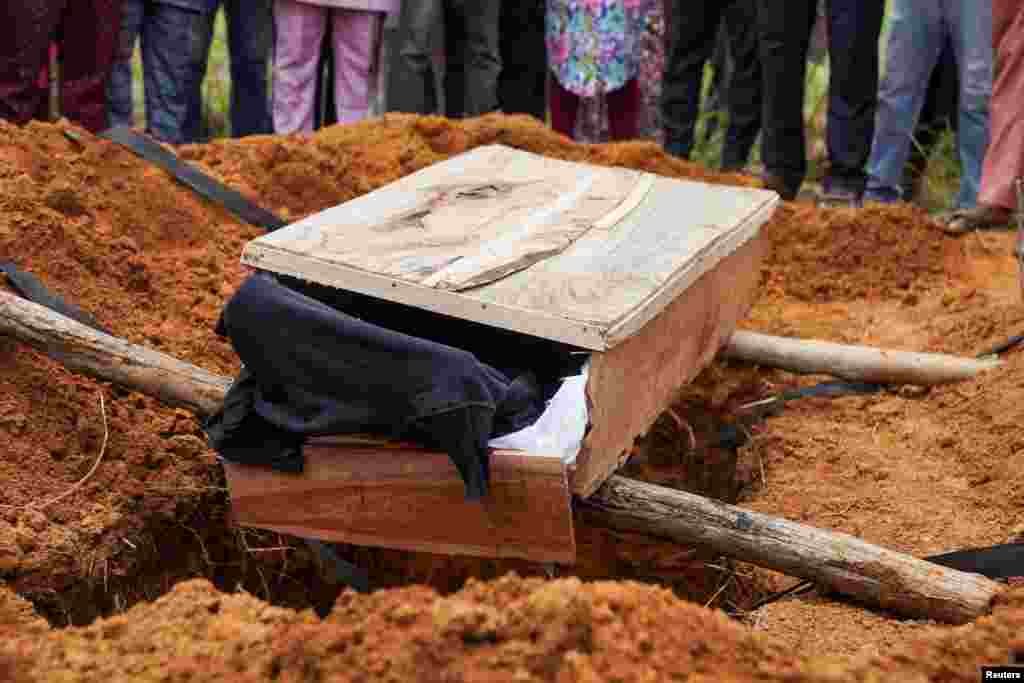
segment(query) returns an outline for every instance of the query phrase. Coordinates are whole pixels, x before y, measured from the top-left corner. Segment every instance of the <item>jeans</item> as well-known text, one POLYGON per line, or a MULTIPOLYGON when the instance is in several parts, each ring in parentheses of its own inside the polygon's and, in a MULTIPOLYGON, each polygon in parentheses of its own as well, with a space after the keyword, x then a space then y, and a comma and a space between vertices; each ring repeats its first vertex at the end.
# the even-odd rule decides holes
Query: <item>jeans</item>
POLYGON ((726 88, 726 101, 729 114, 729 124, 723 150, 723 168, 734 170, 745 166, 761 126, 761 70, 757 52, 756 7, 754 0, 732 0, 728 2, 674 0, 671 7, 670 37, 671 43, 666 62, 662 99, 662 117, 666 130, 666 152, 688 159, 693 149, 705 64, 712 58, 720 28, 723 22, 733 67, 726 88))
POLYGON ((436 114, 439 99, 435 91, 430 38, 435 25, 443 18, 445 29, 448 61, 452 65, 445 77, 446 109, 469 116, 478 116, 498 109, 497 87, 502 66, 499 41, 500 0, 418 0, 409 7, 410 19, 407 39, 402 49, 402 56, 409 68, 417 77, 417 112, 436 114), (451 40, 451 36, 457 36, 460 40, 451 40), (461 73, 461 82, 455 82, 461 73))
POLYGON ((206 19, 202 13, 163 3, 144 0, 123 0, 119 49, 111 73, 107 94, 109 119, 112 126, 133 126, 133 108, 131 58, 137 38, 141 43, 147 132, 163 142, 181 144, 194 141, 188 128, 191 97, 196 89, 204 54, 200 33, 206 19))
POLYGON ((951 38, 959 77, 958 148, 961 165, 961 180, 956 208, 970 208, 976 204, 981 178, 982 165, 989 138, 989 103, 992 85, 992 24, 991 3, 971 0, 893 0, 886 73, 880 88, 876 132, 868 168, 869 176, 865 199, 879 201, 894 201, 901 198, 903 172, 909 155, 913 132, 924 103, 929 78, 939 59, 947 37, 951 38))
MULTIPOLYGON (((231 97, 230 112, 231 132, 234 137, 271 133, 272 129, 268 90, 268 67, 273 39, 271 0, 219 0, 226 17, 230 58, 231 97)), ((205 138, 209 132, 203 130, 201 85, 205 76, 210 47, 213 41, 216 11, 204 15, 200 33, 202 59, 198 66, 200 70, 193 90, 189 116, 189 135, 194 139, 205 138)))
MULTIPOLYGON (((830 71, 827 140, 829 168, 824 181, 825 192, 843 191, 859 194, 864 190, 865 170, 872 144, 878 87, 878 44, 884 12, 884 0, 829 0, 828 12, 830 71)), ((817 0, 758 0, 758 18, 764 87, 762 157, 768 174, 782 181, 789 193, 795 196, 807 172, 806 145, 803 114, 808 48, 817 13, 817 0)))

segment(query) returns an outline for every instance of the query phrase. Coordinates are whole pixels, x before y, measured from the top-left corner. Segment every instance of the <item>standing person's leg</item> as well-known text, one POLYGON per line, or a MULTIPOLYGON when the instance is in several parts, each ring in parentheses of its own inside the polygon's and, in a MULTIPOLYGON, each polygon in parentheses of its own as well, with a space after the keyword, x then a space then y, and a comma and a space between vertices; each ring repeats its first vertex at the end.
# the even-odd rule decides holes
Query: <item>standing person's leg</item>
POLYGON ((710 58, 715 47, 721 21, 722 4, 711 0, 670 0, 672 5, 670 13, 669 44, 662 84, 662 119, 665 130, 665 151, 685 159, 689 158, 692 152, 696 125, 700 108, 701 94, 705 65, 710 58))
POLYGON ((0 4, 0 118, 24 124, 45 105, 47 92, 38 81, 42 69, 48 64, 50 41, 60 22, 62 13, 70 0, 13 0, 0 4))
POLYGON ((498 80, 502 66, 499 43, 500 0, 450 0, 461 15, 465 29, 465 40, 462 52, 462 60, 465 71, 465 116, 479 116, 498 109, 498 80))
POLYGON ((573 139, 575 131, 578 112, 580 105, 580 97, 565 88, 558 82, 557 78, 552 77, 548 80, 550 84, 549 103, 552 129, 565 136, 573 139))
POLYGON ((957 129, 959 79, 957 75, 957 63, 954 55, 951 38, 946 38, 928 85, 924 101, 913 136, 913 141, 904 173, 901 195, 905 201, 912 201, 920 195, 927 170, 928 159, 945 129, 957 129))
POLYGON ((545 4, 543 0, 524 0, 512 2, 506 0, 501 7, 500 50, 503 64, 498 86, 500 107, 506 113, 523 113, 531 115, 542 121, 546 118, 546 98, 545 87, 547 75, 547 62, 544 29, 544 18, 545 4))
POLYGON ((223 5, 226 16, 230 51, 231 93, 231 118, 232 136, 237 137, 273 132, 268 97, 268 65, 273 44, 273 22, 271 0, 224 0, 223 5))
POLYGON ((132 85, 132 67, 131 62, 136 44, 146 13, 146 0, 122 0, 120 25, 117 44, 107 89, 108 120, 111 126, 134 126, 134 111, 132 85))
POLYGON ((313 128, 313 110, 320 49, 327 26, 328 12, 326 8, 291 0, 275 0, 273 12, 275 42, 273 72, 273 94, 272 105, 273 129, 280 134, 288 134, 300 131, 310 132, 313 128))
POLYGON ((173 144, 181 144, 195 141, 190 130, 190 108, 193 104, 204 55, 202 40, 202 31, 205 19, 202 13, 163 3, 155 3, 149 9, 142 29, 141 38, 145 86, 145 98, 148 131, 162 141, 173 144))
POLYGON ((892 202, 901 199, 903 175, 913 141, 912 137, 923 105, 930 76, 934 70, 946 38, 946 26, 941 5, 935 0, 893 0, 890 15, 890 30, 887 48, 886 71, 879 90, 874 137, 867 167, 868 175, 864 197, 867 201, 892 202))
POLYGON ((727 97, 729 124, 722 155, 722 169, 726 171, 737 171, 743 169, 748 162, 751 151, 761 130, 762 114, 762 82, 761 65, 758 53, 757 20, 757 5, 755 0, 734 0, 726 7, 724 17, 732 58, 731 76, 727 88, 727 97))
POLYGON ((991 108, 991 139, 985 157, 977 209, 964 219, 950 224, 951 231, 959 232, 976 227, 994 226, 1008 222, 1016 206, 1015 180, 1024 175, 1024 116, 1021 95, 1024 90, 1024 6, 1017 0, 992 0, 995 78, 993 85, 991 108))
POLYGON ((610 138, 614 141, 635 139, 638 135, 641 109, 641 92, 638 78, 633 78, 622 87, 606 94, 610 138))
POLYGON ((453 119, 462 119, 466 114, 466 59, 468 59, 466 27, 464 19, 457 4, 445 0, 442 14, 443 52, 443 95, 442 112, 444 116, 453 119))
POLYGON ((376 12, 349 10, 334 10, 332 20, 332 39, 335 58, 335 83, 336 109, 339 123, 350 123, 364 119, 368 116, 373 92, 377 83, 376 75, 383 28, 384 14, 376 12))
POLYGON ((222 3, 218 0, 210 12, 204 14, 197 20, 196 39, 198 45, 199 57, 194 64, 196 71, 189 96, 189 103, 186 127, 186 138, 192 141, 199 141, 207 139, 209 135, 204 114, 202 88, 206 74, 211 46, 214 38, 216 17, 222 3))
POLYGON ((62 60, 61 87, 61 111, 64 116, 94 133, 108 128, 106 91, 115 53, 118 47, 121 11, 119 0, 76 0, 69 3, 63 15, 59 31, 62 60))
POLYGON ((408 68, 414 75, 416 92, 411 99, 414 111, 421 114, 436 114, 438 109, 438 101, 434 69, 432 59, 433 33, 442 15, 442 0, 415 0, 417 1, 404 3, 403 11, 408 17, 407 33, 401 51, 401 55, 408 68))
POLYGON ((948 8, 954 49, 957 59, 959 82, 959 104, 957 136, 961 168, 960 190, 956 202, 956 209, 972 208, 976 205, 981 182, 982 167, 989 140, 989 119, 992 82, 993 52, 991 38, 993 31, 992 5, 990 1, 964 0, 942 0, 948 8))
POLYGON ((811 31, 816 17, 816 0, 757 0, 758 27, 762 68, 763 97, 762 104, 763 115, 762 156, 766 171, 766 186, 779 192, 783 199, 790 200, 795 199, 807 170, 803 107, 805 94, 806 60, 811 31))
MULTIPOLYGON (((829 167, 824 184, 824 193, 837 197, 858 199, 865 189, 865 168, 872 149, 879 83, 879 39, 885 11, 885 0, 829 0, 829 43, 830 73, 827 136, 829 167)), ((921 87, 927 82, 927 74, 922 80, 921 87)))

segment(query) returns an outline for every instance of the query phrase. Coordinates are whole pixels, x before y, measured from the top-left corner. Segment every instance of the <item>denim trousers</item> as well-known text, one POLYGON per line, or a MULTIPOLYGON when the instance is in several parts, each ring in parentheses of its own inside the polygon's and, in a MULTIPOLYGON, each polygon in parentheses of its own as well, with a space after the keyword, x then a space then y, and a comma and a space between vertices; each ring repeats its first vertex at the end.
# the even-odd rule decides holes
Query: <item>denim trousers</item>
MULTIPOLYGON (((268 89, 268 67, 273 41, 273 28, 271 0, 219 0, 219 4, 224 10, 227 25, 231 86, 230 115, 232 137, 271 133, 272 129, 268 89)), ((204 15, 200 27, 200 48, 202 56, 197 66, 200 70, 191 97, 188 127, 190 138, 203 139, 209 132, 202 130, 202 97, 201 88, 214 35, 216 11, 204 15)))
POLYGON ((981 178, 982 165, 989 138, 989 104, 992 86, 992 0, 893 0, 886 69, 880 89, 875 135, 868 167, 868 182, 864 199, 879 201, 895 201, 900 199, 904 169, 914 141, 913 134, 924 103, 930 76, 938 63, 947 39, 951 40, 959 76, 958 149, 961 166, 961 181, 955 208, 970 208, 976 204, 981 178))
POLYGON ((112 126, 133 126, 133 105, 131 60, 136 40, 140 41, 142 59, 147 132, 163 142, 181 144, 193 141, 189 126, 190 102, 201 74, 204 55, 201 37, 205 18, 202 13, 159 2, 144 0, 123 0, 120 39, 107 90, 108 115, 112 126))

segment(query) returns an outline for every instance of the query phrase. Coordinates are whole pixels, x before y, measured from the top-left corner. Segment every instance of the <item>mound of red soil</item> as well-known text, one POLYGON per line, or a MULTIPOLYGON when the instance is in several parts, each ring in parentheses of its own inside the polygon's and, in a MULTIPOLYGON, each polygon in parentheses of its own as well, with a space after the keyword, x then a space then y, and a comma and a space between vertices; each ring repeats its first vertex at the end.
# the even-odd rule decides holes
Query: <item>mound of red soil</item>
POLYGON ((719 614, 679 600, 666 590, 626 582, 585 584, 573 579, 548 582, 507 577, 488 583, 472 582, 457 594, 445 598, 422 586, 379 592, 367 597, 345 592, 323 622, 311 614, 275 608, 247 595, 222 595, 203 580, 179 584, 168 596, 85 628, 25 633, 0 626, 0 667, 6 661, 13 683, 59 679, 84 683, 126 679, 137 681, 366 681, 651 681, 655 680, 831 682, 889 680, 976 681, 978 665, 1004 663, 1024 648, 1024 599, 1018 592, 1002 598, 993 615, 966 627, 922 636, 888 654, 861 658, 843 666, 823 658, 805 658, 770 637, 745 628, 719 614))

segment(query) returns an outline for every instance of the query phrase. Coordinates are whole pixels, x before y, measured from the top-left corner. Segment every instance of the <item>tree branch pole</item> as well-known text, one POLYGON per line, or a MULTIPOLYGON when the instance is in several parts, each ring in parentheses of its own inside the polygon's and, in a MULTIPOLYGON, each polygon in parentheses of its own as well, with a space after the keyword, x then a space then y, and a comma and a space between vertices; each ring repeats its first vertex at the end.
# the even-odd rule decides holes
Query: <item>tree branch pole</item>
POLYGON ((229 378, 218 376, 167 355, 100 332, 40 305, 0 290, 0 334, 11 337, 41 351, 73 370, 153 397, 168 405, 185 408, 203 417, 210 415, 218 409, 231 382, 229 378))
MULTIPOLYGON (((699 545, 740 560, 816 582, 840 594, 912 617, 962 624, 984 614, 1000 585, 983 577, 954 570, 863 542, 856 538, 741 509, 703 497, 614 475, 593 495, 580 503, 587 519, 610 528, 642 533, 689 545, 699 545)), ((153 397, 171 405, 185 407, 201 415, 210 415, 220 404, 231 381, 171 357, 94 330, 43 307, 0 291, 0 334, 10 336, 50 355, 71 369, 153 397)))
POLYGON ((864 542, 851 535, 820 529, 744 509, 699 496, 614 475, 593 495, 580 503, 586 520, 596 525, 641 533, 686 544, 706 547, 729 557, 812 581, 838 594, 914 618, 927 618, 950 623, 965 623, 987 613, 991 599, 1001 590, 1000 584, 979 575, 962 572, 864 542))
POLYGON ((998 367, 1000 363, 994 360, 978 360, 943 354, 912 352, 772 336, 738 329, 721 352, 725 357, 804 374, 827 374, 849 380, 883 384, 907 384, 925 386, 945 384, 970 379, 982 371, 998 367))

